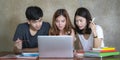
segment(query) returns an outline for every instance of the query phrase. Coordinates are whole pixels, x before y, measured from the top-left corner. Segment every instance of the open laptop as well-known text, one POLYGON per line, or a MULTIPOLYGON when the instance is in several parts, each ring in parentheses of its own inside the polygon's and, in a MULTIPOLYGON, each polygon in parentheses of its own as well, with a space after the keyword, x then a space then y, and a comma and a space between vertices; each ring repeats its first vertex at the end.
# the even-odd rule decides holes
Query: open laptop
POLYGON ((72 36, 68 36, 67 35, 63 36, 38 36, 38 43, 39 53, 39 57, 48 58, 73 58, 73 40, 72 36))

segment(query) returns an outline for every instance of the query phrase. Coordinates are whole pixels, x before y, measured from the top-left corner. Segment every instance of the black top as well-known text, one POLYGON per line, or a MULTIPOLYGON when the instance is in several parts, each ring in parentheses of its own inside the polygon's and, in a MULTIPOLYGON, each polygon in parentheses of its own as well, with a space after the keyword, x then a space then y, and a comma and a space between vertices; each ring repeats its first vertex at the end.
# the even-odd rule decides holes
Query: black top
POLYGON ((32 36, 30 33, 29 28, 29 24, 27 23, 23 23, 18 25, 15 33, 14 36, 13 40, 16 41, 19 37, 19 39, 23 40, 22 47, 23 48, 33 48, 38 47, 38 38, 37 40, 38 35, 48 35, 50 27, 50 24, 46 22, 43 22, 41 27, 39 31, 38 29, 38 33, 37 31, 36 35, 32 36))

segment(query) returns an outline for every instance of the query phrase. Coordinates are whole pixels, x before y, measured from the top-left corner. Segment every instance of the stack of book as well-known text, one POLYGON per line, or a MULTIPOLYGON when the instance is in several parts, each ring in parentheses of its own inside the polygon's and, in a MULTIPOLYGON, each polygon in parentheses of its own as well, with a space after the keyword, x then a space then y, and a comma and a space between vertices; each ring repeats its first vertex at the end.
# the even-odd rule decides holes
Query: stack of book
POLYGON ((119 53, 114 47, 104 47, 102 48, 94 48, 90 51, 86 51, 84 55, 84 56, 95 57, 104 57, 109 56, 120 55, 120 51, 119 53))

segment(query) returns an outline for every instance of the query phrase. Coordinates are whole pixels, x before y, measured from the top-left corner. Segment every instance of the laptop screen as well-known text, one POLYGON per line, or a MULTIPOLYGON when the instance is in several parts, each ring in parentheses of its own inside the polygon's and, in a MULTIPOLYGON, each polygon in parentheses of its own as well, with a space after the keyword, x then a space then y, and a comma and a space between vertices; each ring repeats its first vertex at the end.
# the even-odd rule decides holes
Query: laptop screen
POLYGON ((41 57, 64 57, 68 58, 71 57, 69 58, 73 57, 73 40, 72 36, 68 36, 64 35, 66 36, 38 36, 38 41, 39 55, 41 57))

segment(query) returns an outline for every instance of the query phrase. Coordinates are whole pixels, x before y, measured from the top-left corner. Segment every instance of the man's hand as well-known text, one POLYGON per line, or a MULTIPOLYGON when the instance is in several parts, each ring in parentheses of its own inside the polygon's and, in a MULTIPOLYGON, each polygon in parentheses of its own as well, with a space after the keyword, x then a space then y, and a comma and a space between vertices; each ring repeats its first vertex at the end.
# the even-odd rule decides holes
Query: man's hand
POLYGON ((16 49, 22 49, 22 40, 20 40, 19 38, 15 41, 15 45, 14 46, 18 48, 16 49))

